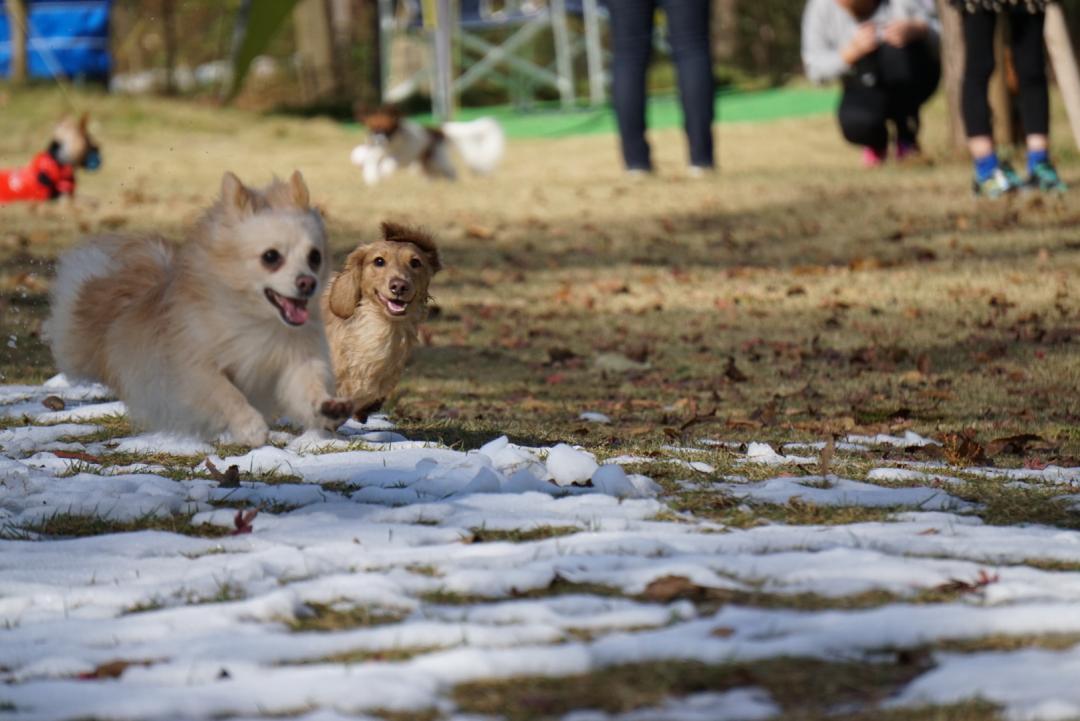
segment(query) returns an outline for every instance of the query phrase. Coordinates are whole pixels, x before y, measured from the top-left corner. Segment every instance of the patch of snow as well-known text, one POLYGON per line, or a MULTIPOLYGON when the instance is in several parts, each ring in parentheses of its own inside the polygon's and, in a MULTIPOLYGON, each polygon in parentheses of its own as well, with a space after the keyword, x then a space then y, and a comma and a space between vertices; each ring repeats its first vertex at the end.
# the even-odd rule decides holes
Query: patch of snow
POLYGON ((558 444, 549 450, 546 461, 547 469, 555 483, 561 486, 565 486, 583 482, 591 478, 598 468, 595 456, 588 452, 574 448, 566 444, 558 444))
POLYGON ((751 442, 747 447, 746 457, 737 459, 737 462, 769 465, 802 464, 816 463, 818 459, 811 457, 778 454, 768 443, 751 442))
POLYGON ((595 412, 583 412, 579 415, 579 419, 588 422, 603 424, 611 424, 611 418, 603 413, 595 412))
POLYGON ((966 511, 974 509, 974 505, 934 488, 916 487, 891 488, 834 477, 809 476, 796 478, 783 477, 770 479, 756 483, 722 483, 715 486, 739 497, 774 504, 785 504, 795 498, 817 505, 877 507, 910 507, 926 510, 966 511))
POLYGON ((722 692, 708 692, 693 694, 681 699, 671 699, 654 708, 644 708, 617 714, 609 714, 598 711, 575 711, 562 717, 562 721, 762 721, 778 715, 783 711, 763 689, 752 687, 722 692))
POLYGON ((895 436, 886 434, 868 435, 848 435, 846 439, 849 443, 853 443, 870 446, 881 445, 900 447, 919 447, 931 445, 942 445, 937 441, 924 437, 912 431, 905 431, 904 436, 895 436))

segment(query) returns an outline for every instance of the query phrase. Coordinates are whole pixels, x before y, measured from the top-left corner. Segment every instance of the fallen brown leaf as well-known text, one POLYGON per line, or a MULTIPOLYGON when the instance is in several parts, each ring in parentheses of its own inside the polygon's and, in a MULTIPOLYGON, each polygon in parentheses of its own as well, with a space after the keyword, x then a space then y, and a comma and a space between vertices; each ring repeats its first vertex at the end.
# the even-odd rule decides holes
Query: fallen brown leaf
POLYGON ((999 438, 991 440, 987 445, 985 450, 988 456, 994 456, 1002 454, 1015 455, 1024 455, 1031 444, 1045 441, 1041 436, 1032 434, 1021 434, 1017 435, 999 438))
POLYGON ((973 432, 967 431, 963 433, 947 433, 942 436, 943 451, 946 460, 950 465, 959 466, 966 466, 975 464, 986 460, 985 450, 974 438, 973 432))

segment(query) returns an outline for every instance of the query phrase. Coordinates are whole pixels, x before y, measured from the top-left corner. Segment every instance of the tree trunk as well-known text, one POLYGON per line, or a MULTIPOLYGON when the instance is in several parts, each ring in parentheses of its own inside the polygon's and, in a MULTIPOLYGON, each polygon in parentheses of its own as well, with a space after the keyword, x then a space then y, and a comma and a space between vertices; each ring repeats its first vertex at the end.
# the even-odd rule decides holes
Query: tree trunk
POLYGON ((335 90, 336 80, 334 70, 334 59, 332 33, 329 15, 329 8, 325 0, 304 0, 295 6, 293 14, 298 60, 299 60, 302 95, 305 102, 322 99, 335 90))
POLYGON ((1052 4, 1047 7, 1045 22, 1045 35, 1048 52, 1056 81, 1062 95, 1075 143, 1080 147, 1080 75, 1062 9, 1056 4, 1052 4))
POLYGON ((941 44, 944 89, 946 94, 948 139, 948 144, 951 150, 960 153, 966 152, 966 136, 961 107, 961 96, 964 67, 964 44, 961 15, 947 0, 938 0, 939 12, 942 27, 941 44))
POLYGON ((716 0, 712 21, 713 31, 713 49, 715 59, 722 62, 730 62, 734 59, 737 49, 738 9, 738 0, 716 0))
POLYGON ((165 94, 171 96, 176 94, 176 49, 177 45, 175 16, 173 0, 161 0, 161 14, 165 59, 165 94))
POLYGON ((1000 16, 995 29, 994 42, 995 70, 989 81, 988 98, 990 106, 995 144, 1001 147, 1005 147, 1016 144, 1018 133, 1018 126, 1014 123, 1012 97, 1009 87, 1009 80, 1012 63, 1007 37, 1007 24, 1000 16))
POLYGON ((26 85, 27 79, 27 8, 25 0, 7 0, 7 11, 10 31, 11 49, 11 54, 9 78, 11 83, 16 86, 26 85))
POLYGON ((382 61, 383 53, 378 0, 366 0, 362 6, 363 31, 365 35, 365 45, 368 49, 366 70, 360 98, 372 106, 381 104, 384 90, 382 61))

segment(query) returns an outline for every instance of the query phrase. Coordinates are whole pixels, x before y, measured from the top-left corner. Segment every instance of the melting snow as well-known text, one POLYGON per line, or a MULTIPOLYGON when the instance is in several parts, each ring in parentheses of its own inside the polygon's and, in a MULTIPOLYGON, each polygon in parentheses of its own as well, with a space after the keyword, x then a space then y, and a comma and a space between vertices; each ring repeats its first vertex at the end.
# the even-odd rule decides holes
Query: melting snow
MULTIPOLYGON (((346 425, 338 435, 273 433, 273 445, 225 458, 200 441, 157 434, 90 442, 98 420, 124 411, 101 386, 78 386, 57 377, 42 386, 0 386, 0 415, 31 417, 37 425, 0 430, 0 575, 0 707, 17 719, 158 719, 263 718, 305 710, 306 721, 364 720, 372 710, 437 710, 448 720, 467 721, 448 699, 453 684, 471 680, 596 672, 616 664, 683 659, 716 663, 793 656, 872 661, 881 650, 1003 634, 1080 633, 1080 571, 1048 569, 1080 565, 1080 533, 1038 525, 991 527, 972 514, 980 509, 948 492, 959 482, 938 464, 874 469, 864 483, 844 478, 781 475, 758 482, 716 478, 708 453, 734 454, 740 462, 779 467, 818 463, 816 457, 781 454, 765 443, 733 444, 716 441, 663 449, 659 457, 617 457, 600 464, 592 454, 566 444, 532 449, 498 437, 476 450, 460 451, 405 438, 385 416, 346 425), (761 525, 740 530, 672 512, 658 484, 621 466, 652 461, 685 467, 694 489, 729 494, 753 503, 805 503, 888 508, 888 521, 828 526, 761 525), (83 514, 116 521, 183 514, 192 522, 234 531, 237 508, 260 508, 249 533, 206 538, 148 531, 73 538, 40 537, 32 529, 57 514, 83 514), (866 592, 886 593, 890 602, 871 609, 799 611, 663 600, 650 589, 673 576, 685 578, 701 597, 762 593, 835 599, 866 592), (296 631, 318 608, 387 617, 380 623, 328 631, 296 631), (168 473, 153 461, 117 466, 109 456, 118 453, 126 460, 151 453, 177 456, 168 473), (235 464, 242 473, 239 487, 225 488, 209 473, 206 457, 221 471, 235 464), (926 591, 962 588, 949 603, 910 604, 926 591), (82 678, 117 660, 129 662, 119 679, 82 678), (52 394, 65 400, 65 410, 44 412, 41 401, 52 394)), ((981 696, 1003 706, 1011 719, 1056 719, 1080 715, 1080 650, 936 655, 936 665, 899 692, 893 705, 951 704, 981 696)), ((767 719, 782 711, 761 688, 699 693, 617 715, 582 708, 562 721, 738 720, 767 719)), ((964 469, 991 482, 1076 483, 1080 469, 964 469)), ((864 454, 869 446, 916 446, 934 442, 910 432, 902 436, 850 436, 836 452, 864 454)), ((786 446, 816 452, 823 443, 786 446)))

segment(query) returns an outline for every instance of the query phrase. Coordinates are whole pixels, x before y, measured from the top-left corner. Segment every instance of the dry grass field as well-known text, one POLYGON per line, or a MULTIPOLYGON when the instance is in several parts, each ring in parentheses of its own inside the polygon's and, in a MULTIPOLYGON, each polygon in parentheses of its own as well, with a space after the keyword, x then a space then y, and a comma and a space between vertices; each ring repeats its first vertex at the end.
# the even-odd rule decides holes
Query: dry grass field
MULTIPOLYGON (((390 411, 399 421, 447 441, 479 439, 501 428, 526 441, 570 439, 589 447, 666 442, 691 429, 733 439, 796 440, 831 432, 913 429, 930 434, 972 429, 981 441, 1022 433, 1040 435, 1044 460, 1078 456, 1080 300, 1075 284, 1080 262, 1079 207, 1073 194, 978 203, 969 195, 966 163, 943 159, 940 108, 927 118, 928 163, 863 172, 828 118, 719 127, 721 173, 711 180, 684 177, 680 133, 655 133, 659 176, 635 183, 620 174, 612 136, 511 142, 505 167, 496 176, 447 184, 403 173, 377 188, 365 188, 346 156, 360 134, 325 120, 305 121, 153 100, 131 100, 43 91, 5 96, 0 111, 0 164, 18 164, 46 140, 48 125, 70 102, 93 113, 106 160, 102 172, 83 176, 76 203, 2 208, 0 370, 6 383, 46 379, 54 368, 37 335, 55 255, 85 233, 119 230, 179 235, 214 194, 223 169, 256 184, 301 168, 328 220, 336 260, 372 236, 383 218, 421 223, 441 239, 447 268, 433 286, 438 311, 390 411), (583 410, 610 415, 611 426, 586 426, 577 420, 583 410)), ((1058 155, 1065 179, 1077 184, 1076 153, 1062 143, 1058 155)))

